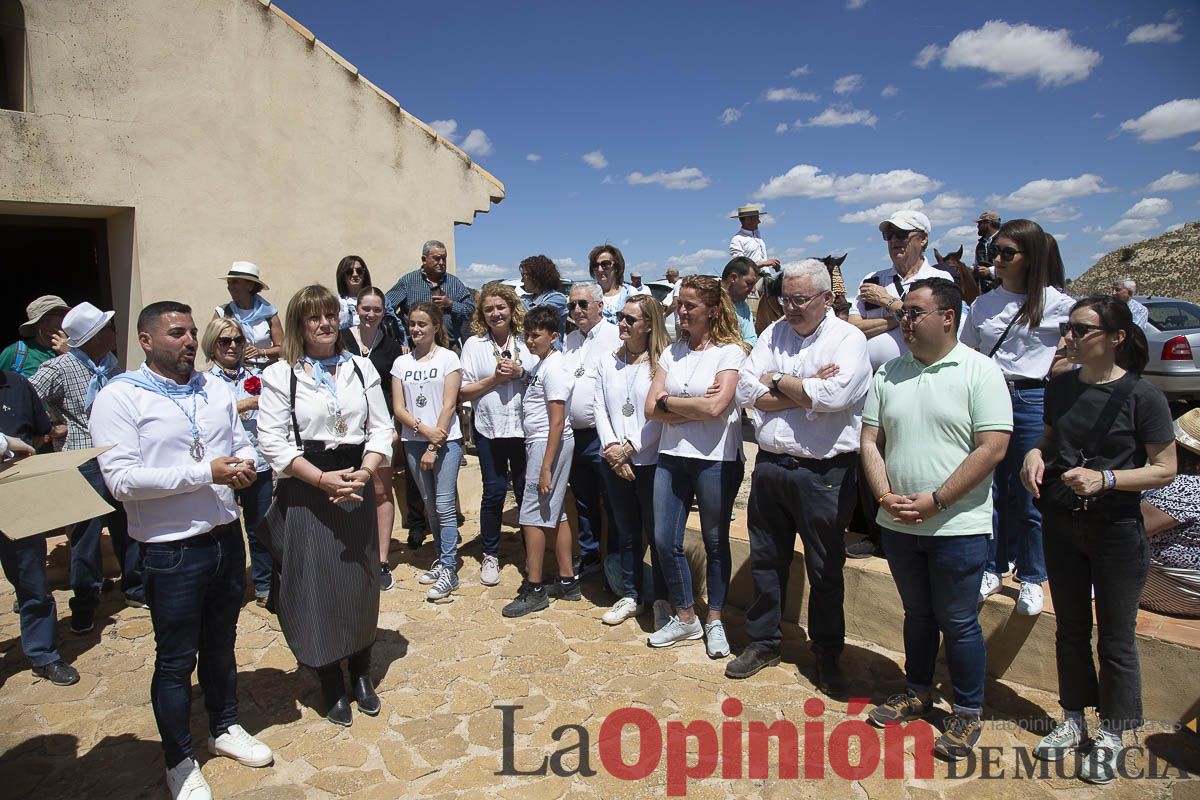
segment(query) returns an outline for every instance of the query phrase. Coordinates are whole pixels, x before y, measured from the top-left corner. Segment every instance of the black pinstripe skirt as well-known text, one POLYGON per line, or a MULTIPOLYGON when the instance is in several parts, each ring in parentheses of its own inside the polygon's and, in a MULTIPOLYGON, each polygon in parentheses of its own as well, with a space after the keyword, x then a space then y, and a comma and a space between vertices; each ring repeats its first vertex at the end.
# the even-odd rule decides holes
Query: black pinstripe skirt
MULTIPOLYGON (((373 486, 369 481, 361 491, 364 502, 334 505, 323 492, 296 478, 279 479, 273 504, 255 534, 268 547, 276 565, 270 594, 285 638, 298 662, 309 667, 323 667, 369 647, 376 639, 379 605, 379 575, 378 542, 373 486)), ((358 467, 362 457, 361 445, 318 454, 306 454, 307 459, 325 471, 358 467)))

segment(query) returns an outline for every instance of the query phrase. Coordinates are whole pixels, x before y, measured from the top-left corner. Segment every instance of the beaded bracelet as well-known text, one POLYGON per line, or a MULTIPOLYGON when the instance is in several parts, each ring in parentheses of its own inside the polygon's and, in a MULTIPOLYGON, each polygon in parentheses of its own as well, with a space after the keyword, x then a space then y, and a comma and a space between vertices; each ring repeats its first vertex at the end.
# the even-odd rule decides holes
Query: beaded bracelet
POLYGON ((1115 486, 1116 481, 1115 476, 1112 470, 1102 470, 1102 476, 1103 490, 1106 491, 1112 490, 1115 486))

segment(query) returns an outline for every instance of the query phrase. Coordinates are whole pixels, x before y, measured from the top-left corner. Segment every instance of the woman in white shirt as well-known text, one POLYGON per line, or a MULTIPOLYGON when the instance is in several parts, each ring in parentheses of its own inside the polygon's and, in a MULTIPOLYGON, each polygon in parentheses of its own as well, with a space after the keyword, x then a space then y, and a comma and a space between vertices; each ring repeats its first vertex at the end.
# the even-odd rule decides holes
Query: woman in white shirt
POLYGON ((246 339, 244 359, 247 365, 261 370, 277 359, 280 355, 283 332, 276 308, 261 296, 262 290, 270 288, 261 280, 259 267, 251 262, 239 261, 233 263, 224 278, 232 301, 214 309, 214 317, 229 317, 235 319, 241 328, 246 339))
POLYGON ((730 652, 721 617, 731 575, 729 527, 733 504, 744 473, 739 412, 734 401, 739 371, 749 349, 739 333, 739 324, 729 296, 716 277, 688 276, 681 281, 679 310, 682 339, 663 352, 645 404, 646 417, 663 423, 654 489, 655 542, 676 614, 649 638, 650 646, 665 647, 684 640, 704 638, 711 658, 726 657, 730 652), (683 545, 686 522, 693 499, 698 501, 707 562, 708 614, 703 626, 695 614, 690 570, 683 545))
MULTIPOLYGON (((618 532, 623 583, 621 599, 601 617, 604 624, 615 625, 640 614, 647 599, 643 582, 645 549, 654 539, 654 482, 662 424, 645 417, 646 401, 662 352, 670 346, 661 304, 650 295, 631 297, 617 316, 622 346, 598 359, 594 404, 597 432, 602 453, 609 468, 601 472, 614 515, 612 522, 618 532)), ((666 582, 662 574, 657 548, 651 548, 654 605, 663 617, 669 616, 669 605, 666 601, 666 582)))
POLYGON ((498 585, 500 577, 499 550, 503 507, 510 483, 519 508, 522 501, 526 464, 521 410, 525 378, 539 361, 528 349, 520 335, 525 315, 523 305, 510 287, 493 282, 480 290, 471 325, 474 335, 465 341, 462 348, 462 374, 461 401, 472 402, 476 444, 483 485, 480 507, 480 535, 482 550, 481 583, 488 586, 498 585))
POLYGON ((1001 576, 1014 561, 1016 577, 1021 583, 1016 610, 1018 614, 1035 615, 1041 613, 1047 572, 1042 547, 1041 515, 1020 479, 1024 456, 1043 435, 1044 390, 1049 377, 1068 368, 1067 360, 1058 354, 1061 343, 1059 324, 1068 321, 1074 300, 1051 286, 1051 258, 1045 233, 1036 222, 1019 218, 1005 223, 995 236, 995 269, 1001 285, 975 299, 960 328, 960 341, 991 357, 1005 375, 1013 408, 1013 431, 1006 456, 993 475, 994 527, 989 558, 981 584, 980 601, 1000 590, 1001 576))
POLYGON ((458 472, 462 459, 462 434, 456 410, 462 373, 459 357, 450 349, 441 309, 433 303, 420 302, 412 305, 408 317, 411 352, 396 359, 392 367, 392 392, 395 417, 401 423, 400 438, 404 445, 408 469, 418 484, 425 508, 433 512, 428 518, 439 553, 432 566, 418 578, 421 584, 430 586, 426 597, 431 601, 443 601, 460 586, 457 571, 458 514, 456 493, 458 472))
POLYGON ((388 416, 378 373, 369 360, 345 352, 338 335, 340 305, 334 293, 321 285, 303 287, 288 303, 281 360, 263 371, 258 414, 258 438, 261 451, 279 477, 273 506, 257 533, 271 551, 277 569, 270 592, 283 633, 298 662, 317 670, 328 707, 326 719, 348 727, 353 719, 340 661, 348 659, 353 695, 362 714, 378 715, 381 705, 369 676, 371 647, 377 632, 380 578, 372 474, 390 458, 393 426, 388 416))
POLYGON ((609 243, 594 247, 589 254, 589 273, 601 288, 603 295, 603 314, 606 319, 615 323, 618 312, 622 311, 630 294, 630 287, 624 283, 625 260, 619 248, 609 243))

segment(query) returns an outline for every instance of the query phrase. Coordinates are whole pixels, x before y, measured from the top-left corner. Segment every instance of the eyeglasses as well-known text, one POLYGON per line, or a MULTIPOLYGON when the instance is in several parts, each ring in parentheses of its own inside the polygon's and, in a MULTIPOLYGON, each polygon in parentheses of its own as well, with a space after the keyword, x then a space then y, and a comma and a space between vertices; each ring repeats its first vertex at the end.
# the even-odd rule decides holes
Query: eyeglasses
POLYGON ((894 315, 898 322, 902 322, 906 321, 911 325, 916 323, 919 318, 927 314, 944 311, 951 310, 951 309, 939 307, 937 309, 931 310, 925 310, 912 308, 906 309, 902 309, 894 313, 894 315))
POLYGON ((782 305, 786 307, 797 309, 807 306, 812 300, 825 294, 823 291, 822 293, 808 297, 800 296, 781 296, 780 300, 782 305))
POLYGON ((883 239, 886 241, 898 240, 902 241, 906 241, 914 231, 906 231, 898 229, 892 229, 882 233, 883 239))
POLYGON ((242 336, 237 336, 233 337, 218 337, 217 341, 219 346, 225 348, 233 346, 242 346, 245 342, 245 338, 242 336))
POLYGON ((632 326, 643 319, 629 314, 618 313, 615 315, 618 322, 625 322, 629 325, 632 326))
POLYGON ((602 260, 596 262, 595 267, 598 268, 602 268, 606 269, 613 268, 616 263, 612 260, 602 260))
POLYGON ((1066 338, 1069 332, 1076 340, 1086 337, 1092 331, 1104 330, 1101 326, 1092 325, 1084 323, 1074 323, 1067 322, 1059 324, 1060 337, 1066 338))
POLYGON ((352 275, 365 274, 366 272, 366 267, 352 266, 347 269, 347 274, 354 274, 352 275))
POLYGON ((1009 247, 1002 248, 999 248, 995 251, 996 257, 1005 262, 1010 262, 1019 254, 1023 254, 1024 251, 1009 247))
POLYGON ((584 299, 582 300, 576 300, 568 301, 567 305, 568 309, 573 310, 577 307, 581 309, 586 310, 589 306, 589 300, 584 299))

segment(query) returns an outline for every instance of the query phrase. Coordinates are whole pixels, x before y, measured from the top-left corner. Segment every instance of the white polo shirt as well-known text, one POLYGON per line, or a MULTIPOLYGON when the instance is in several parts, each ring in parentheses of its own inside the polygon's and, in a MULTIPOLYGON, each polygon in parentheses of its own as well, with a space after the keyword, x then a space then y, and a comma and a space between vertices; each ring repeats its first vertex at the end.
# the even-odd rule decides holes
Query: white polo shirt
MULTIPOLYGON (((948 273, 934 266, 926 259, 920 268, 906 278, 901 279, 893 266, 870 274, 867 278, 877 277, 879 284, 893 297, 900 299, 916 281, 928 278, 949 278, 948 273)), ((884 363, 910 351, 898 326, 897 327, 868 339, 867 344, 872 370, 878 370, 884 363)), ((863 319, 878 319, 888 317, 888 312, 881 307, 867 309, 863 304, 861 297, 857 296, 852 300, 851 317, 857 316, 863 319)))

